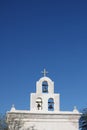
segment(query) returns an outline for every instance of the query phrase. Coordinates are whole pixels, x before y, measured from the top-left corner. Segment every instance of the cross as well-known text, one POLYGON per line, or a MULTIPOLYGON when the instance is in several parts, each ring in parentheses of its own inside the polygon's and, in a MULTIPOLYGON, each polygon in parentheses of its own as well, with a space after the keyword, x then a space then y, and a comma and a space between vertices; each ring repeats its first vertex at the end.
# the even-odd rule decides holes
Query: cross
POLYGON ((48 72, 47 73, 46 69, 45 69, 41 72, 45 77, 46 75, 48 72))

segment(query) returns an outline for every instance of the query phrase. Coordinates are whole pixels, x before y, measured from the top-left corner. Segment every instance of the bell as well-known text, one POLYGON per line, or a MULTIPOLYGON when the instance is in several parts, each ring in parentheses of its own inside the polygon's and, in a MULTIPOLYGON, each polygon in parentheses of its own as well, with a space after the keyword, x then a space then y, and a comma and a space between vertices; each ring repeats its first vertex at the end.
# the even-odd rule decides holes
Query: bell
POLYGON ((49 109, 53 109, 53 107, 50 103, 49 108, 49 109))
POLYGON ((43 85, 43 86, 47 86, 44 82, 43 85))
POLYGON ((47 81, 44 81, 42 85, 43 86, 48 86, 48 85, 47 81))
POLYGON ((37 105, 38 110, 40 110, 41 106, 42 105, 38 104, 37 105))
POLYGON ((45 86, 43 89, 43 92, 48 92, 47 88, 45 86))
POLYGON ((48 92, 46 87, 45 89, 44 87, 43 92, 48 92))
POLYGON ((47 102, 50 104, 54 104, 54 102, 52 101, 47 102))
POLYGON ((39 103, 37 106, 38 108, 42 106, 40 105, 39 103))

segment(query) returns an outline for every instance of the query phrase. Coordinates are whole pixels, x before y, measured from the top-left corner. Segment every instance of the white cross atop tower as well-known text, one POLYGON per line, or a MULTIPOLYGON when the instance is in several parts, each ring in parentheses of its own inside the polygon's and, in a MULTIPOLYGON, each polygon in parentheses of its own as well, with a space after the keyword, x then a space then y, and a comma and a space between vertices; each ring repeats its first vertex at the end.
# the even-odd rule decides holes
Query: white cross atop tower
POLYGON ((40 72, 44 75, 45 78, 46 74, 48 74, 48 73, 44 67, 44 70, 40 72))

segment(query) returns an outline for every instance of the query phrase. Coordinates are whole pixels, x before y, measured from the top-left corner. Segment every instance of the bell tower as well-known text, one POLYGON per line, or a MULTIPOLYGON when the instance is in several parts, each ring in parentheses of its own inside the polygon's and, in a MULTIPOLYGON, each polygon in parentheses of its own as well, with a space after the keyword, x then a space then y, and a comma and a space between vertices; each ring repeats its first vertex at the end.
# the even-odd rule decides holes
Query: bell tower
POLYGON ((54 91, 54 82, 48 77, 45 75, 48 73, 44 68, 44 72, 43 70, 42 72, 44 76, 43 77, 39 79, 40 80, 36 82, 36 93, 31 93, 30 100, 30 111, 45 112, 52 112, 59 111, 60 109, 60 100, 59 96, 60 96, 59 94, 55 94, 54 91))
POLYGON ((56 93, 54 93, 54 83, 47 75, 48 72, 44 69, 43 73, 43 77, 40 78, 36 83, 36 91, 35 93, 31 93, 30 98, 30 110, 19 110, 15 109, 14 104, 11 109, 7 114, 7 121, 9 130, 17 129, 20 130, 79 130, 79 119, 81 114, 75 107, 73 111, 61 111, 60 108, 60 95, 56 93))

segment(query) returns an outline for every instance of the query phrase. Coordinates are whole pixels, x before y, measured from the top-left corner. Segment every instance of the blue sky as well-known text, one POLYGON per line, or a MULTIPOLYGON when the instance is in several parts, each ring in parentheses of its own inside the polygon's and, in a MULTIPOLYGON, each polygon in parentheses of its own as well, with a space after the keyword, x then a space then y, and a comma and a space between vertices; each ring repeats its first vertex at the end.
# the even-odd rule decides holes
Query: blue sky
POLYGON ((74 105, 80 110, 87 106, 87 98, 86 100, 87 94, 87 1, 83 0, 59 0, 61 1, 55 0, 14 0, 16 1, 8 0, 1 0, 0 3, 0 113, 4 113, 9 110, 14 103, 17 110, 18 109, 29 109, 29 97, 31 92, 35 92, 35 84, 37 80, 42 77, 41 71, 46 68, 49 73, 48 75, 55 83, 55 92, 60 94, 61 110, 73 110, 74 105))

